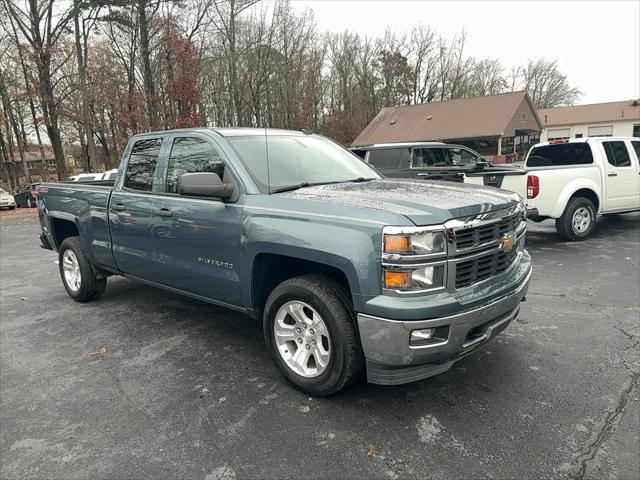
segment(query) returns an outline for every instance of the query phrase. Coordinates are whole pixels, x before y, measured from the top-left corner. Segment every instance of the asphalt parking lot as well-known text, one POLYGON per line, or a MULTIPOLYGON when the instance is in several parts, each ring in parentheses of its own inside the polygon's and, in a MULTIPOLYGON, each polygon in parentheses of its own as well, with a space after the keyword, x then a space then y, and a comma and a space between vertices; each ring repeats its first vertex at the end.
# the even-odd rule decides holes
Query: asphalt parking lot
POLYGON ((560 243, 550 222, 530 225, 527 244, 535 263, 532 284, 520 316, 496 341, 438 377, 398 387, 382 387, 361 383, 328 399, 308 398, 286 384, 273 367, 264 346, 259 325, 242 315, 119 278, 112 278, 101 301, 78 305, 67 296, 58 276, 55 253, 38 248, 35 211, 19 215, 0 213, 0 478, 184 478, 213 480, 251 478, 611 478, 634 479, 640 478, 640 409, 638 379, 640 368, 640 213, 600 218, 595 237, 581 243, 560 243))

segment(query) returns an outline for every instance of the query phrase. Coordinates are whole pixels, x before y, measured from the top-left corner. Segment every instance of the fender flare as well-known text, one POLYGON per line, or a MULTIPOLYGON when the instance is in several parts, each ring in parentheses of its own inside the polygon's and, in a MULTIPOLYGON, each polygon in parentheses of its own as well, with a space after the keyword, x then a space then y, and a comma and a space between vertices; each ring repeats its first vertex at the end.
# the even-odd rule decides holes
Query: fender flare
MULTIPOLYGON (((247 279, 254 279, 255 259, 262 254, 278 255, 329 266, 343 273, 349 285, 354 304, 357 308, 362 296, 372 295, 380 289, 378 257, 374 240, 378 236, 344 225, 329 224, 313 225, 299 219, 264 217, 254 217, 243 226, 243 260, 240 275, 247 279)), ((243 304, 249 308, 253 308, 253 280, 249 288, 242 288, 243 304)))
POLYGON ((551 215, 552 218, 560 218, 563 214, 571 197, 580 190, 591 190, 595 195, 598 201, 597 214, 602 210, 602 196, 600 186, 593 180, 585 178, 578 178, 570 181, 564 188, 559 196, 551 215))

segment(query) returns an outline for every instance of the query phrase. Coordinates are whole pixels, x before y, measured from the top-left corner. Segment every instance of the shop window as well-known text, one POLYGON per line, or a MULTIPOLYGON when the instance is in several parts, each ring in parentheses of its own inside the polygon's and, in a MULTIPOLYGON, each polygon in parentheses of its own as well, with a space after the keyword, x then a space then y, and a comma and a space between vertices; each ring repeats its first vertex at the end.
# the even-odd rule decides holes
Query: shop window
POLYGON ((514 150, 514 137, 504 137, 502 138, 501 149, 501 154, 504 155, 512 154, 514 150))
POLYGON ((588 128, 588 137, 609 137, 613 136, 613 125, 607 125, 603 126, 594 126, 588 128))
POLYGON ((549 141, 560 140, 568 140, 570 137, 570 130, 569 128, 566 128, 562 129, 552 129, 548 130, 547 140, 549 141))

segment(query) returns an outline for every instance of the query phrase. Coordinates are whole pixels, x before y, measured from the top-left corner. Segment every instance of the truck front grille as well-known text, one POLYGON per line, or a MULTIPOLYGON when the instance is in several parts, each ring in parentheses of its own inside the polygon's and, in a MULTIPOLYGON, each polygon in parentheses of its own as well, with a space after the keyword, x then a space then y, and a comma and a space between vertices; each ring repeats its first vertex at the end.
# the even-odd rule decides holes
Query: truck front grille
POLYGON ((455 275, 455 288, 458 289, 466 287, 506 271, 516 258, 518 253, 518 248, 514 247, 511 251, 493 251, 481 256, 474 257, 473 259, 460 261, 456 266, 455 275))
POLYGON ((455 238, 456 250, 459 251, 471 248, 494 241, 500 240, 506 234, 510 232, 515 232, 521 221, 524 220, 524 214, 519 212, 494 222, 476 227, 457 229, 455 231, 455 238))

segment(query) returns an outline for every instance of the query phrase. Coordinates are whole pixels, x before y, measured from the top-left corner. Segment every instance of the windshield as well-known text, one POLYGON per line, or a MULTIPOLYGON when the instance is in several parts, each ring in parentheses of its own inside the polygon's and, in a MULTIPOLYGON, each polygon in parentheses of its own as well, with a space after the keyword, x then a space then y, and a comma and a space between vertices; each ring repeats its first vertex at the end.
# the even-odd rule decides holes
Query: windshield
POLYGON ((317 136, 279 136, 272 136, 260 136, 248 136, 228 137, 227 139, 251 174, 261 191, 266 192, 299 185, 340 182, 361 179, 379 179, 380 175, 356 156, 344 148, 325 138, 317 136), (268 172, 267 169, 267 146, 268 148, 268 172))

